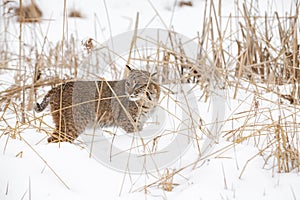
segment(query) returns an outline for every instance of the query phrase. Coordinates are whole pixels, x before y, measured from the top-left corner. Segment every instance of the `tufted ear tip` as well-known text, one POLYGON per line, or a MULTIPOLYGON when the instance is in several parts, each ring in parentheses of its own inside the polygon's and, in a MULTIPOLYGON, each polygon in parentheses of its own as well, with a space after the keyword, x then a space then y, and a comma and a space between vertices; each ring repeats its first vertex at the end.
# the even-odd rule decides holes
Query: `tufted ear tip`
POLYGON ((130 72, 132 70, 130 66, 128 65, 126 65, 126 67, 130 72))
POLYGON ((159 73, 156 72, 154 73, 152 73, 151 76, 152 77, 157 75, 159 73))

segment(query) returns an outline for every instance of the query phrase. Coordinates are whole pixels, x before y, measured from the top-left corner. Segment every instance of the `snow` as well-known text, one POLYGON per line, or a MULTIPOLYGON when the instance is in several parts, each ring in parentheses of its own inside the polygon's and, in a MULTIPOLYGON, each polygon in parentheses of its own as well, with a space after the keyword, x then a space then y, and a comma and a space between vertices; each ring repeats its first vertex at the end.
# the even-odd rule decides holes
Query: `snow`
MULTIPOLYGON (((34 128, 21 127, 16 131, 16 140, 3 133, 9 130, 4 122, 0 122, 0 128, 4 130, 0 135, 0 200, 31 199, 55 200, 114 199, 124 200, 143 199, 170 199, 174 200, 187 199, 193 200, 232 199, 265 199, 299 199, 300 173, 296 171, 279 174, 270 169, 263 168, 265 162, 262 156, 256 156, 259 152, 258 148, 251 144, 243 144, 235 145, 220 137, 210 155, 193 167, 193 163, 198 159, 196 144, 192 145, 179 160, 167 167, 171 170, 180 168, 187 165, 192 166, 174 175, 173 190, 168 192, 155 185, 143 190, 144 186, 153 183, 161 177, 163 171, 138 174, 134 173, 130 174, 111 169, 92 157, 85 145, 78 143, 47 144, 45 139, 46 134, 34 128)), ((100 42, 104 42, 110 37, 134 29, 136 13, 139 12, 139 28, 168 28, 173 27, 175 31, 192 38, 202 29, 205 1, 193 1, 193 7, 174 7, 174 1, 170 0, 155 1, 135 0, 91 1, 67 0, 67 11, 74 9, 80 10, 84 14, 84 19, 68 18, 66 27, 63 31, 63 2, 59 0, 47 1, 38 0, 37 2, 44 14, 42 24, 24 24, 24 42, 29 43, 34 39, 42 45, 45 35, 52 45, 61 40, 64 32, 67 38, 74 34, 80 41, 91 37, 100 42)), ((226 113, 219 113, 229 118, 236 108, 240 111, 247 110, 251 105, 253 97, 248 94, 243 94, 244 98, 237 100, 227 99, 225 103, 227 107, 226 113), (240 106, 246 97, 249 101, 240 106)), ((261 10, 254 12, 274 11, 274 6, 281 13, 289 12, 289 3, 266 1, 259 1, 261 10)), ((12 21, 9 38, 13 40, 11 49, 18 49, 18 23, 12 21)), ((6 88, 14 82, 13 75, 0 74, 1 82, 1 89, 6 88)), ((203 113, 209 112, 200 116, 209 121, 212 110, 209 109, 210 103, 201 102, 198 106, 203 113)), ((234 1, 223 1, 222 10, 224 16, 234 11, 234 1)), ((2 33, 4 21, 1 15, 0 20, 0 33, 2 33)), ((9 123, 13 124, 17 121, 11 113, 9 123)), ((51 119, 48 115, 44 120, 53 125, 51 119)), ((223 129, 230 129, 229 125, 223 129)), ((232 90, 227 92, 233 94, 232 90)), ((199 98, 199 93, 195 93, 199 98)))

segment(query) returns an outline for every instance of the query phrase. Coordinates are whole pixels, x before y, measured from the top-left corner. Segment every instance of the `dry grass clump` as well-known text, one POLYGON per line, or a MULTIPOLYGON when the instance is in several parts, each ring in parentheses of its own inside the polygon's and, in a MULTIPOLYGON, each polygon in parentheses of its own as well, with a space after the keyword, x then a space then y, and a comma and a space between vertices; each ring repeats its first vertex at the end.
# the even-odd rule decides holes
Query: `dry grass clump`
POLYGON ((70 10, 72 11, 69 11, 68 17, 73 18, 83 18, 83 16, 80 11, 74 10, 70 10))
POLYGON ((13 7, 15 14, 18 18, 17 20, 20 22, 31 23, 38 22, 40 21, 43 14, 43 13, 40 8, 39 8, 35 2, 33 2, 29 5, 25 6, 20 5, 20 7, 13 7))
POLYGON ((246 7, 244 7, 244 23, 238 23, 240 24, 242 39, 237 40, 238 52, 238 60, 236 70, 236 76, 244 76, 255 81, 258 81, 270 84, 289 84, 300 80, 299 61, 299 51, 297 23, 298 23, 298 4, 294 15, 291 13, 290 17, 280 17, 277 12, 271 16, 266 15, 261 17, 249 16, 249 14, 246 7))
POLYGON ((179 1, 178 4, 179 7, 182 7, 187 6, 192 7, 193 5, 192 1, 179 1))
MULTIPOLYGON (((5 89, 0 91, 0 105, 8 101, 11 108, 13 102, 19 102, 22 107, 21 112, 15 112, 18 113, 25 113, 20 121, 25 122, 32 122, 31 115, 28 115, 37 99, 44 95, 44 91, 43 88, 53 87, 62 82, 77 77, 78 67, 82 60, 86 56, 84 52, 79 53, 77 45, 75 42, 75 38, 71 36, 70 40, 63 43, 59 42, 55 46, 49 45, 47 50, 43 50, 42 52, 34 51, 29 52, 26 56, 26 59, 22 60, 24 70, 22 70, 19 76, 15 75, 15 83, 5 89)), ((8 65, 12 65, 15 61, 13 55, 8 61, 8 65)))
POLYGON ((94 49, 95 51, 96 45, 94 39, 90 38, 86 39, 88 40, 81 41, 81 44, 85 49, 88 53, 91 53, 94 49))
POLYGON ((294 144, 297 139, 295 134, 300 134, 298 133, 290 134, 286 131, 286 127, 278 123, 274 128, 275 130, 275 138, 276 142, 275 144, 275 148, 271 154, 267 157, 266 162, 266 163, 270 161, 269 160, 273 155, 275 158, 275 162, 274 162, 277 169, 277 172, 290 172, 295 169, 299 170, 300 164, 299 150, 298 149, 297 144, 294 144))
POLYGON ((163 190, 170 192, 174 189, 172 188, 177 184, 173 183, 173 181, 174 177, 175 173, 174 174, 175 170, 170 171, 169 169, 165 169, 165 171, 161 178, 161 180, 160 184, 163 190))
POLYGON ((236 144, 245 143, 251 144, 259 149, 259 155, 263 156, 265 162, 264 167, 267 169, 272 169, 273 172, 290 172, 295 169, 300 169, 300 162, 298 142, 299 138, 298 137, 299 131, 297 125, 294 121, 297 116, 298 109, 292 109, 289 104, 284 105, 284 104, 279 107, 274 102, 270 102, 269 98, 263 99, 256 98, 250 109, 236 114, 229 119, 227 119, 233 123, 241 122, 234 129, 226 131, 225 137, 236 144), (266 106, 259 105, 259 103, 266 106))
POLYGON ((225 137, 235 143, 247 142, 255 145, 264 157, 266 162, 265 166, 270 166, 274 171, 281 172, 289 172, 295 169, 300 169, 298 127, 300 90, 299 89, 300 74, 299 61, 300 56, 298 39, 299 31, 297 25, 299 22, 298 13, 299 5, 298 3, 288 16, 281 16, 276 12, 271 16, 266 15, 262 16, 251 15, 250 10, 244 3, 240 10, 242 15, 238 23, 240 28, 240 39, 236 40, 237 48, 235 75, 236 78, 234 98, 238 98, 238 90, 245 90, 249 93, 252 93, 254 97, 250 108, 239 113, 235 113, 228 121, 239 124, 226 132, 225 137))

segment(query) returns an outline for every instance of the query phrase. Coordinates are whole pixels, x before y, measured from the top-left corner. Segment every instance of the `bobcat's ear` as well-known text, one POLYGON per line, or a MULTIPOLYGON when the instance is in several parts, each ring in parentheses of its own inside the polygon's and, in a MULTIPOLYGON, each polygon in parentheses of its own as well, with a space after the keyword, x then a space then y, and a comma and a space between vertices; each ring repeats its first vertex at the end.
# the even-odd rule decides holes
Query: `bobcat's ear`
POLYGON ((126 65, 126 67, 130 72, 132 70, 130 66, 128 65, 126 65))
POLYGON ((153 73, 152 72, 151 77, 158 75, 157 74, 157 72, 153 73))

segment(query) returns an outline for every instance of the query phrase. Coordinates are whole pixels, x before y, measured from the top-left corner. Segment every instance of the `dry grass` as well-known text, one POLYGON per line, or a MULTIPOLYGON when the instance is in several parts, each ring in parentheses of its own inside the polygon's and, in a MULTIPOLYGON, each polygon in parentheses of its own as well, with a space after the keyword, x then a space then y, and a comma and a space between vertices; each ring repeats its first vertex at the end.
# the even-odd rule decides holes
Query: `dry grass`
POLYGON ((192 7, 193 5, 192 1, 179 1, 178 4, 179 7, 182 7, 187 6, 192 7))
MULTIPOLYGON (((201 96, 207 102, 211 95, 210 87, 212 75, 218 82, 218 87, 227 89, 234 92, 229 97, 233 99, 243 98, 239 93, 250 93, 253 97, 250 108, 245 110, 235 112, 224 122, 228 130, 223 130, 223 137, 234 144, 247 143, 259 148, 259 153, 255 156, 262 156, 265 160, 265 168, 278 172, 300 171, 298 118, 300 94, 299 83, 300 79, 299 64, 299 47, 298 38, 299 32, 298 3, 287 16, 281 16, 277 13, 260 17, 250 12, 253 5, 236 5, 237 12, 227 16, 223 16, 220 9, 211 1, 205 9, 202 32, 195 37, 199 46, 199 52, 196 60, 191 59, 184 51, 183 45, 170 30, 170 39, 177 48, 167 49, 162 45, 157 44, 157 53, 153 55, 148 55, 143 52, 130 52, 130 58, 126 62, 136 66, 141 66, 158 72, 160 83, 191 83, 203 90, 201 96), (232 28, 236 21, 238 25, 237 31, 232 28), (235 124, 230 129, 228 124, 235 124)), ((43 117, 36 117, 32 110, 33 103, 42 97, 48 87, 52 87, 66 80, 78 78, 78 70, 89 53, 94 50, 96 41, 90 38, 82 43, 86 50, 82 50, 80 46, 80 40, 73 36, 54 45, 49 43, 45 35, 41 46, 34 42, 29 47, 20 45, 18 53, 11 47, 10 41, 6 38, 7 31, 3 33, 4 40, 0 41, 3 47, 0 51, 0 75, 12 71, 16 74, 13 84, 0 83, 0 87, 5 88, 0 90, 0 117, 1 126, 0 139, 5 135, 9 135, 11 139, 22 138, 22 130, 33 127, 48 134, 52 133, 50 125, 44 122, 43 117), (10 124, 12 120, 17 124, 10 124), (26 51, 26 56, 22 55, 26 51)), ((174 186, 173 177, 179 175, 183 170, 193 167, 207 157, 202 157, 193 163, 182 168, 171 172, 167 170, 162 174, 151 184, 146 185, 143 190, 156 185, 167 191, 172 191, 174 186)), ((42 14, 35 5, 30 7, 24 7, 16 11, 19 17, 20 27, 18 31, 22 32, 22 22, 38 22, 42 14)), ((97 76, 93 70, 95 66, 90 66, 86 69, 86 74, 97 76)), ((199 146, 198 139, 204 137, 195 131, 193 138, 199 146)), ((4 15, 3 23, 8 26, 8 22, 13 19, 4 15)), ((110 72, 117 74, 115 64, 110 64, 110 72)), ((71 12, 73 17, 82 17, 80 13, 71 12)), ((164 91, 166 96, 170 95, 171 91, 164 91)), ((200 123, 194 127, 203 127, 200 123)), ((22 44, 21 36, 18 43, 22 44)), ((214 157, 215 152, 210 155, 214 157)))
POLYGON ((40 22, 41 18, 43 14, 41 10, 37 5, 36 3, 32 2, 30 5, 24 6, 22 4, 21 5, 22 1, 20 1, 20 6, 18 7, 13 7, 12 9, 14 10, 15 14, 17 17, 18 22, 23 23, 31 23, 40 22))
POLYGON ((164 175, 163 173, 161 180, 162 179, 160 184, 163 190, 170 192, 172 191, 174 186, 177 186, 175 185, 177 184, 173 183, 173 179, 175 170, 170 171, 169 169, 165 169, 164 175))
POLYGON ((224 135, 227 139, 236 143, 249 142, 254 144, 260 151, 260 155, 264 156, 266 162, 265 166, 270 166, 274 171, 281 172, 289 172, 295 169, 299 171, 300 161, 299 155, 298 120, 298 114, 300 94, 299 87, 299 46, 298 39, 299 29, 297 29, 299 21, 298 16, 299 4, 296 3, 295 7, 288 16, 281 16, 276 12, 271 16, 253 16, 249 11, 249 7, 244 4, 240 9, 242 15, 239 22, 240 30, 240 39, 236 41, 238 51, 236 56, 235 75, 237 79, 235 83, 235 92, 234 97, 236 97, 239 89, 245 90, 253 94, 253 101, 249 110, 245 110, 241 113, 235 113, 233 117, 229 121, 235 122, 240 121, 240 125, 229 131, 224 135))
POLYGON ((84 18, 84 17, 81 13, 80 11, 74 10, 70 10, 68 16, 70 18, 84 18))

